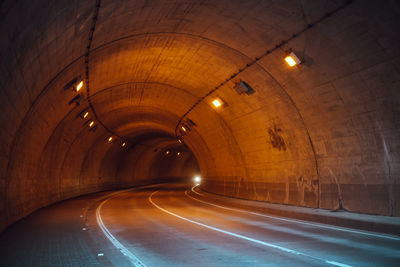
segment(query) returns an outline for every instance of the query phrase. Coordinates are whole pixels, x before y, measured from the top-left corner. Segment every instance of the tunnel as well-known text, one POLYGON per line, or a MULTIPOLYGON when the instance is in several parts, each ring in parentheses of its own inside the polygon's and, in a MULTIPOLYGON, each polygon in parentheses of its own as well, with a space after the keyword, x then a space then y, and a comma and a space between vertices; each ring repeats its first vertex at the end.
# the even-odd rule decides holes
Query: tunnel
MULTIPOLYGON (((1 49, 0 70, 1 139, 0 228, 3 234, 15 225, 46 208, 92 194, 158 184, 191 183, 194 176, 201 176, 201 184, 197 186, 204 194, 254 203, 327 212, 339 212, 390 219, 399 222, 400 212, 400 33, 400 4, 396 1, 329 1, 290 0, 286 1, 232 0, 142 0, 20 1, 0 0, 1 49)), ((398 243, 392 248, 400 252, 398 243)))

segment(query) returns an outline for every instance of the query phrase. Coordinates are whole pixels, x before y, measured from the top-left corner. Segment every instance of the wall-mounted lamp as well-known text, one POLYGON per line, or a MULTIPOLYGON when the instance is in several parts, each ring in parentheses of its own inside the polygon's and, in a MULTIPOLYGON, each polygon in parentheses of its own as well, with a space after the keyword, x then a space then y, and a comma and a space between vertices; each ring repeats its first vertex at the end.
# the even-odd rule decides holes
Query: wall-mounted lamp
POLYGON ((83 81, 79 81, 74 87, 76 92, 79 92, 80 90, 83 86, 83 81))
POLYGON ((82 89, 83 85, 84 84, 82 79, 80 77, 76 77, 70 81, 64 86, 64 90, 67 90, 71 88, 76 92, 78 92, 82 89))
POLYGON ((190 126, 197 126, 197 124, 195 122, 188 118, 186 118, 186 124, 188 124, 190 126))
POLYGON ((75 103, 77 105, 79 105, 81 101, 83 98, 84 97, 80 94, 78 95, 77 95, 68 102, 69 105, 71 105, 75 103))
POLYGON ((84 119, 88 117, 89 113, 90 112, 86 109, 84 109, 84 110, 80 112, 80 113, 76 116, 82 118, 84 119))
POLYGON ((301 63, 301 61, 292 50, 289 55, 285 57, 285 60, 287 64, 291 67, 292 67, 301 63))
POLYGON ((181 125, 181 129, 184 133, 185 132, 191 131, 190 127, 188 125, 184 124, 181 125))
POLYGON ((241 80, 240 82, 235 84, 234 89, 236 90, 238 94, 240 94, 247 93, 245 94, 250 95, 254 93, 255 91, 252 87, 245 82, 241 80))
POLYGON ((221 100, 222 99, 218 97, 216 98, 212 101, 212 105, 213 104, 215 108, 218 108, 224 105, 225 103, 221 100))

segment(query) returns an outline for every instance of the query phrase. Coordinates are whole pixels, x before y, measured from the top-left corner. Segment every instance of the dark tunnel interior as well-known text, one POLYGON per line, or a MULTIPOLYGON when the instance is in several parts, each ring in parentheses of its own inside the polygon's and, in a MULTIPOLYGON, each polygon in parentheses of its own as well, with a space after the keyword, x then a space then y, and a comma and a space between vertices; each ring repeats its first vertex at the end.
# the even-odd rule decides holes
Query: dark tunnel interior
POLYGON ((400 216, 400 154, 400 36, 398 31, 400 6, 397 1, 291 1, 229 1, 225 0, 183 1, 95 1, 91 0, 67 1, 0 1, 0 48, 0 165, 0 230, 39 209, 62 200, 90 193, 158 182, 189 181, 196 175, 202 175, 201 188, 211 193, 258 201, 324 209, 393 216, 400 216), (291 68, 284 59, 290 54, 297 63, 291 68))

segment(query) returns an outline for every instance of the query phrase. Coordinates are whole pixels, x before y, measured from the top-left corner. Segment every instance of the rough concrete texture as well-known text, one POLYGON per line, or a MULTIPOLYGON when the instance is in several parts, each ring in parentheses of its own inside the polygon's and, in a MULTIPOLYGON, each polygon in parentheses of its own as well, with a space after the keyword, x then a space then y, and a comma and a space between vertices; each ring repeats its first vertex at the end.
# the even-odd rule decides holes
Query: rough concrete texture
POLYGON ((1 228, 39 208, 64 199, 85 193, 131 185, 150 178, 187 176, 196 171, 197 162, 204 180, 203 186, 207 191, 238 197, 271 202, 384 215, 400 216, 399 184, 400 158, 400 95, 398 90, 400 78, 400 36, 397 30, 400 24, 400 4, 396 1, 272 1, 229 1, 225 0, 187 1, 182 0, 160 1, 6 1, 0 3, 0 126, 0 195, 1 228), (186 147, 177 143, 174 130, 182 116, 190 110, 183 122, 189 119, 196 123, 183 137, 186 147), (63 88, 77 76, 85 80, 80 105, 68 104, 77 94, 63 88), (304 62, 290 69, 282 59, 292 49, 304 62), (166 148, 181 149, 187 154, 179 161, 162 158, 166 148), (252 95, 238 94, 233 87, 241 79, 257 91, 252 95), (211 102, 217 95, 227 104, 218 109, 212 107, 211 102), (89 131, 88 119, 95 119, 97 131, 89 131), (82 120, 78 115, 87 108, 90 116, 82 120), (123 149, 118 135, 129 141, 123 149), (106 142, 109 135, 115 135, 112 143, 106 142), (196 159, 190 157, 191 150, 196 159))

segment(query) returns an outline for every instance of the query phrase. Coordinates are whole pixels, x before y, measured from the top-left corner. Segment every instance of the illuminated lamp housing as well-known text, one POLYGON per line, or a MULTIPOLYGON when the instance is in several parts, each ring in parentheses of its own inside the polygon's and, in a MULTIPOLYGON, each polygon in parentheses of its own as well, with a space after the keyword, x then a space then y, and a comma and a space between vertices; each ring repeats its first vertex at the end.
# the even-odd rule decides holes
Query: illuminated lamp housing
POLYGON ((221 106, 225 103, 219 98, 215 98, 212 102, 213 106, 216 108, 222 107, 221 106))
POLYGON ((80 76, 78 76, 68 82, 64 87, 64 91, 72 88, 73 91, 78 92, 81 90, 84 84, 83 81, 80 76))
POLYGON ((291 53, 287 56, 285 58, 286 63, 291 67, 292 67, 301 63, 301 61, 296 55, 294 52, 289 52, 291 53))
POLYGON ((185 132, 191 131, 190 127, 188 125, 184 124, 181 125, 181 129, 184 133, 185 132))
POLYGON ((77 92, 79 92, 83 86, 83 81, 82 80, 78 82, 74 85, 74 90, 77 92))
POLYGON ((78 117, 83 118, 81 119, 85 119, 89 116, 89 112, 88 109, 84 109, 84 110, 80 112, 77 116, 78 117))

